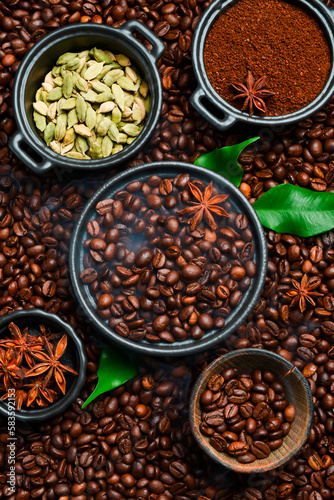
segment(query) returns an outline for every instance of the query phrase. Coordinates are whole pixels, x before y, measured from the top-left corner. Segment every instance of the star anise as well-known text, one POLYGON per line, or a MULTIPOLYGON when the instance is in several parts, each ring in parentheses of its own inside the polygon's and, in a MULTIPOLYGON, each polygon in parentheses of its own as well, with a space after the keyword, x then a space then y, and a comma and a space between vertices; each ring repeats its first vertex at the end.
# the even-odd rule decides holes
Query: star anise
POLYGON ((323 294, 313 291, 321 285, 321 279, 315 276, 308 278, 307 274, 304 274, 300 283, 293 279, 292 278, 292 283, 295 288, 288 291, 287 294, 288 297, 292 298, 290 305, 292 308, 299 300, 299 307, 302 314, 306 308, 306 301, 308 301, 312 306, 316 305, 312 297, 316 297, 323 296, 323 294))
POLYGON ((54 353, 54 346, 46 339, 44 339, 44 343, 47 353, 34 351, 33 356, 41 362, 33 367, 26 373, 26 377, 38 376, 46 373, 45 378, 46 385, 52 376, 53 376, 62 393, 65 394, 66 386, 66 380, 63 372, 67 372, 77 376, 77 372, 68 366, 61 364, 59 360, 65 352, 67 345, 67 336, 63 335, 56 347, 54 353))
POLYGON ((240 82, 234 82, 231 84, 233 87, 239 94, 234 97, 233 96, 233 100, 240 99, 246 99, 241 110, 243 111, 249 108, 249 113, 251 117, 254 113, 254 107, 261 112, 266 113, 266 105, 264 101, 265 98, 275 95, 275 93, 264 88, 266 85, 266 76, 262 77, 256 81, 255 80, 251 72, 252 71, 248 71, 247 81, 246 85, 240 82))
POLYGON ((40 376, 32 381, 30 384, 25 384, 25 387, 31 388, 27 395, 27 400, 26 404, 28 408, 35 400, 39 407, 40 406, 47 406, 47 402, 52 403, 57 397, 57 392, 51 389, 46 387, 47 383, 43 376, 40 376))
POLYGON ((52 334, 49 327, 48 330, 43 324, 39 325, 39 327, 42 335, 38 336, 38 339, 43 345, 45 337, 48 341, 50 341, 54 339, 57 339, 61 336, 59 335, 61 334, 57 333, 52 334))
POLYGON ((212 192, 212 182, 205 188, 204 195, 195 184, 188 182, 188 186, 191 193, 199 202, 191 202, 193 206, 189 207, 177 212, 179 215, 188 214, 194 214, 194 216, 189 219, 191 231, 193 231, 202 219, 203 216, 213 230, 217 229, 216 223, 212 214, 216 214, 220 216, 229 217, 229 214, 221 207, 216 204, 224 202, 230 195, 216 195, 211 198, 212 192))
MULTIPOLYGON (((15 388, 15 406, 17 410, 21 410, 23 404, 25 404, 27 400, 27 394, 25 390, 15 388)), ((8 391, 0 398, 3 400, 13 397, 13 393, 8 391)))
POLYGON ((43 346, 40 340, 37 339, 37 337, 28 334, 28 328, 25 328, 22 333, 17 325, 12 322, 7 326, 12 336, 9 340, 8 338, 0 341, 0 347, 10 348, 14 348, 15 350, 20 356, 17 364, 20 365, 24 357, 29 367, 32 367, 34 363, 33 364, 32 352, 42 350, 43 346))
POLYGON ((16 353, 14 349, 10 348, 6 350, 0 348, 0 377, 4 377, 2 381, 6 390, 7 391, 15 386, 15 379, 21 379, 24 377, 24 373, 23 369, 19 367, 19 359, 20 355, 16 353))

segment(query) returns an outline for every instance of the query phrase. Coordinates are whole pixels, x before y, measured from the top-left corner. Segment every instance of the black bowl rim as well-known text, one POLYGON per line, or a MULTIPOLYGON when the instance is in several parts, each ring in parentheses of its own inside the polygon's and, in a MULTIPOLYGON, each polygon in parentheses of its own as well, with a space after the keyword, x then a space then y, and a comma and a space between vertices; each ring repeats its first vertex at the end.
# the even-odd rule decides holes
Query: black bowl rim
POLYGON ((77 300, 84 315, 91 324, 96 327, 103 337, 107 340, 114 342, 120 347, 126 348, 144 354, 158 356, 183 356, 200 352, 212 347, 227 337, 238 328, 252 311, 262 291, 266 276, 268 257, 266 238, 260 221, 255 211, 241 191, 228 180, 215 172, 193 164, 178 162, 153 162, 129 169, 116 175, 101 186, 87 203, 76 222, 72 235, 69 256, 69 266, 71 283, 77 300), (92 313, 85 303, 85 298, 80 289, 82 284, 79 277, 76 249, 79 243, 78 238, 87 214, 103 194, 111 189, 113 185, 119 182, 130 182, 136 179, 136 175, 148 171, 158 175, 160 170, 168 171, 168 167, 178 168, 179 173, 185 172, 193 174, 210 176, 211 180, 225 184, 233 195, 234 194, 245 209, 247 215, 254 225, 259 242, 258 254, 259 258, 257 284, 249 301, 244 307, 243 311, 229 328, 218 331, 217 335, 206 341, 205 336, 187 347, 181 342, 163 345, 144 345, 139 342, 135 342, 120 336, 111 330, 97 315, 92 313))
MULTIPOLYGON (((192 61, 198 86, 194 93, 201 91, 204 93, 199 97, 206 97, 219 111, 223 112, 225 116, 231 118, 228 127, 239 121, 254 125, 278 126, 291 124, 297 121, 301 121, 318 111, 332 96, 332 90, 334 83, 334 13, 319 0, 294 0, 295 3, 307 11, 311 11, 326 35, 332 58, 331 71, 325 86, 316 98, 310 103, 299 110, 285 115, 277 116, 251 116, 246 113, 239 110, 231 105, 226 101, 215 91, 208 78, 205 70, 204 59, 204 47, 208 32, 214 19, 240 0, 214 0, 204 12, 199 21, 196 27, 192 43, 192 61)), ((220 119, 212 115, 212 123, 216 122, 218 127, 220 119)), ((194 99, 191 103, 196 106, 194 99)))
MULTIPOLYGON (((37 409, 22 409, 19 411, 15 410, 15 418, 21 421, 29 423, 44 421, 54 417, 64 412, 76 399, 86 380, 86 376, 87 360, 83 344, 71 326, 56 315, 38 309, 26 310, 15 311, 0 318, 0 329, 12 322, 26 318, 27 322, 33 319, 46 324, 55 324, 64 330, 67 335, 70 336, 76 349, 78 356, 78 375, 74 380, 68 393, 55 402, 45 408, 37 409)), ((8 408, 6 403, 0 399, 0 413, 8 418, 8 408)))
MULTIPOLYGON (((189 419, 193 435, 201 449, 214 461, 224 467, 235 470, 222 460, 217 459, 216 455, 211 451, 211 447, 202 440, 199 439, 199 434, 193 430, 197 427, 195 423, 195 401, 196 393, 203 382, 215 366, 219 365, 222 362, 232 358, 237 358, 242 356, 265 357, 269 360, 270 358, 274 358, 281 364, 283 369, 293 372, 294 376, 298 377, 302 389, 305 393, 310 407, 310 418, 305 433, 300 442, 297 450, 293 450, 295 455, 305 443, 312 427, 314 411, 313 397, 308 382, 297 367, 287 360, 278 354, 264 349, 246 348, 247 349, 235 350, 230 352, 217 358, 209 364, 197 379, 193 387, 189 401, 189 419)), ((289 455, 276 462, 269 470, 276 468, 285 463, 292 457, 289 455)), ((264 468, 258 469, 254 465, 254 469, 242 471, 248 473, 264 472, 264 468)), ((269 362, 268 369, 270 369, 269 362)))
MULTIPOLYGON (((15 137, 19 136, 19 138, 28 144, 45 160, 52 165, 44 169, 43 164, 36 162, 36 171, 40 169, 41 173, 53 167, 58 166, 67 169, 76 169, 80 170, 101 169, 124 163, 137 154, 149 140, 155 129, 161 113, 162 103, 162 87, 155 56, 130 34, 136 30, 145 29, 150 31, 146 26, 142 27, 140 22, 132 20, 117 28, 113 28, 106 25, 94 24, 75 24, 63 27, 48 34, 37 42, 29 51, 20 65, 14 81, 13 94, 13 108, 15 121, 18 129, 11 140, 9 146, 15 148, 15 137), (24 95, 21 88, 26 88, 28 82, 27 78, 40 56, 41 49, 44 53, 51 48, 53 44, 59 42, 61 38, 77 38, 86 36, 107 37, 116 37, 118 42, 131 50, 136 50, 142 58, 146 71, 146 75, 151 91, 151 110, 147 117, 142 131, 133 143, 117 154, 102 159, 88 160, 79 160, 63 157, 49 149, 34 132, 30 126, 24 104, 24 95)), ((151 36, 155 38, 160 45, 160 41, 152 32, 151 36)))

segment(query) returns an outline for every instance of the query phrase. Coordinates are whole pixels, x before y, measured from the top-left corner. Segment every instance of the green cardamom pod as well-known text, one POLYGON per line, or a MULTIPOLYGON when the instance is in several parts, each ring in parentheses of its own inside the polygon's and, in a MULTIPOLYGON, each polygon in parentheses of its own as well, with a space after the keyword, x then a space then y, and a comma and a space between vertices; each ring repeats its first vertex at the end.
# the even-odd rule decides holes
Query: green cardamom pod
POLYGON ((146 113, 149 113, 151 108, 151 97, 152 96, 148 95, 144 102, 145 108, 146 113))
POLYGON ((62 87, 63 83, 63 78, 60 76, 56 77, 53 81, 54 85, 59 86, 57 87, 62 87))
POLYGON ((112 111, 116 106, 116 104, 112 101, 108 101, 103 103, 102 103, 99 108, 97 112, 100 113, 108 113, 112 112, 112 111))
POLYGON ((55 125, 53 122, 49 122, 45 128, 43 137, 45 142, 46 142, 47 146, 49 146, 51 141, 54 139, 55 133, 55 125))
POLYGON ((92 89, 96 92, 101 93, 106 92, 110 92, 110 87, 109 87, 103 83, 97 80, 93 80, 91 81, 92 89))
POLYGON ((78 123, 78 117, 76 109, 71 109, 68 114, 67 125, 67 127, 68 129, 74 127, 72 126, 78 123))
POLYGON ((61 141, 64 137, 66 132, 67 122, 67 114, 63 113, 65 114, 59 114, 56 121, 55 134, 55 140, 57 141, 61 141))
POLYGON ((134 91, 134 83, 128 77, 124 76, 123 76, 117 80, 117 84, 123 89, 127 91, 134 91))
POLYGON ((74 128, 71 128, 67 130, 63 139, 63 145, 67 145, 71 143, 74 143, 76 136, 75 131, 74 133, 74 128))
POLYGON ((73 97, 72 97, 68 99, 65 99, 61 106, 60 105, 60 110, 63 110, 68 111, 73 109, 77 107, 76 106, 77 98, 73 97))
POLYGON ((73 126, 76 133, 86 138, 91 137, 92 133, 90 129, 83 124, 77 124, 73 126))
POLYGON ((119 136, 120 134, 117 125, 112 121, 109 126, 108 135, 111 139, 113 141, 117 143, 119 142, 119 136))
POLYGON ((65 53, 59 57, 56 63, 58 66, 66 64, 74 58, 77 57, 78 54, 76 53, 66 52, 68 53, 65 53))
POLYGON ((47 116, 50 120, 54 121, 56 116, 57 110, 57 102, 52 102, 49 107, 47 116))
POLYGON ((125 96, 124 103, 125 107, 131 107, 133 105, 134 99, 133 95, 130 94, 126 94, 125 96))
POLYGON ((119 108, 123 111, 124 109, 124 92, 121 87, 117 84, 113 84, 112 87, 112 93, 113 91, 115 101, 119 108))
POLYGON ((90 159, 90 157, 83 154, 79 152, 74 151, 70 151, 70 152, 64 154, 64 156, 69 157, 67 158, 78 159, 90 159))
POLYGON ((104 77, 110 70, 112 67, 112 66, 108 64, 109 65, 105 65, 102 70, 99 74, 98 76, 97 74, 96 80, 101 81, 104 77))
POLYGON ((114 95, 110 91, 108 92, 103 92, 100 94, 98 94, 95 100, 96 103, 100 103, 108 101, 112 101, 114 99, 114 95))
POLYGON ((61 146, 61 155, 64 155, 70 151, 73 151, 74 149, 74 142, 72 142, 70 143, 65 145, 63 140, 63 142, 61 146))
POLYGON ((33 118, 36 126, 38 130, 42 131, 43 133, 46 127, 46 117, 43 115, 34 110, 33 114, 33 118))
POLYGON ((117 63, 124 67, 127 66, 131 66, 131 62, 129 58, 125 55, 123 54, 119 54, 115 56, 117 63))
POLYGON ((72 75, 70 71, 66 71, 65 75, 63 79, 62 92, 63 96, 67 99, 71 97, 73 89, 73 80, 72 75))
POLYGON ((105 135, 103 138, 102 143, 102 155, 104 158, 109 156, 112 154, 113 144, 112 140, 107 136, 109 135, 105 135))
POLYGON ((66 67, 67 70, 74 71, 78 69, 80 65, 80 59, 77 57, 75 57, 67 63, 65 67, 66 67))
POLYGON ((142 81, 142 82, 139 89, 140 94, 145 98, 147 97, 149 88, 148 89, 148 84, 144 81, 142 81))
POLYGON ((95 128, 97 119, 95 110, 90 106, 89 106, 87 110, 86 118, 85 122, 87 126, 90 130, 93 130, 95 128))
POLYGON ((125 144, 128 138, 128 135, 125 133, 121 133, 120 132, 119 137, 118 143, 125 144))
POLYGON ((129 78, 130 78, 133 83, 136 83, 138 78, 138 75, 135 70, 131 67, 126 67, 125 70, 125 75, 129 78))
POLYGON ((119 108, 117 107, 115 107, 112 111, 112 120, 116 125, 121 122, 122 114, 119 108))
POLYGON ((132 118, 135 125, 138 125, 142 120, 142 114, 140 109, 138 105, 136 104, 134 104, 132 110, 132 118))
POLYGON ((80 93, 85 100, 86 101, 93 103, 95 103, 98 96, 98 94, 92 90, 90 89, 86 92, 80 92, 80 93))
POLYGON ((60 74, 60 66, 54 66, 51 72, 52 76, 55 77, 59 76, 60 74))
POLYGON ((56 87, 53 89, 48 93, 47 94, 47 100, 52 102, 54 101, 58 101, 62 96, 62 88, 60 87, 56 87))
POLYGON ((60 154, 61 152, 61 146, 60 142, 59 142, 55 140, 54 140, 52 141, 51 141, 49 145, 52 150, 56 153, 60 154))
POLYGON ((108 55, 102 50, 95 48, 93 49, 92 49, 91 53, 92 54, 96 61, 101 62, 108 64, 112 63, 114 59, 111 59, 109 55, 108 55))
POLYGON ((112 155, 116 154, 121 151, 123 150, 123 145, 121 144, 117 144, 113 147, 112 154, 112 155))
POLYGON ((89 147, 86 140, 81 136, 77 136, 75 143, 76 150, 84 154, 89 148, 89 147))
POLYGON ((93 159, 99 159, 103 157, 102 154, 102 146, 98 140, 95 140, 91 145, 90 150, 89 148, 88 155, 93 159))
POLYGON ((46 104, 42 101, 38 101, 33 103, 33 107, 38 113, 42 115, 47 116, 48 112, 48 108, 47 104, 46 104))
POLYGON ((79 122, 84 122, 86 117, 87 109, 87 104, 82 96, 79 93, 76 99, 76 110, 79 122))
POLYGON ((87 81, 83 78, 78 75, 78 77, 75 84, 76 87, 79 91, 88 92, 89 89, 87 81))
POLYGON ((101 136, 105 136, 107 134, 109 127, 112 122, 109 118, 106 117, 102 119, 97 128, 97 135, 101 136))
POLYGON ((85 72, 83 76, 85 79, 89 81, 92 80, 97 77, 102 70, 104 63, 102 62, 94 64, 88 68, 85 72))

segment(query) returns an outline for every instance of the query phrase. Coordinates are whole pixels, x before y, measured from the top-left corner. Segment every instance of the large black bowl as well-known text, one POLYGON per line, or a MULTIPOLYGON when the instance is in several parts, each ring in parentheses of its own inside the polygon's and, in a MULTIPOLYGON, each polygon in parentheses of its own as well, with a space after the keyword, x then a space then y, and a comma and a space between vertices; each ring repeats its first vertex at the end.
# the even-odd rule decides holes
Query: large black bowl
POLYGON ((318 21, 326 36, 331 53, 332 64, 331 71, 325 86, 319 95, 308 105, 295 112, 281 116, 251 116, 247 113, 239 110, 223 99, 214 89, 210 82, 205 69, 204 58, 204 48, 207 35, 213 24, 225 11, 229 9, 240 0, 214 0, 201 16, 196 28, 192 42, 192 62, 198 86, 190 98, 191 103, 201 116, 218 129, 223 130, 230 128, 238 122, 245 122, 249 125, 276 127, 285 126, 305 119, 319 110, 330 100, 333 94, 334 76, 334 20, 333 11, 327 8, 321 0, 293 0, 293 4, 303 9, 318 21))
POLYGON ((220 342, 238 328, 252 311, 261 293, 267 270, 267 246, 265 236, 260 222, 254 210, 243 194, 230 182, 216 173, 191 164, 176 162, 156 162, 131 169, 117 175, 103 185, 88 202, 78 219, 72 235, 69 258, 70 274, 71 280, 76 297, 87 319, 105 339, 114 342, 120 346, 145 354, 161 356, 181 356, 191 354, 205 350, 220 342), (108 325, 107 321, 101 319, 96 312, 96 302, 89 289, 89 285, 84 285, 79 277, 84 268, 83 257, 87 251, 82 244, 89 237, 86 228, 87 223, 96 217, 95 206, 97 202, 105 198, 112 198, 115 192, 124 188, 127 183, 136 180, 145 180, 153 174, 170 178, 184 172, 188 173, 194 178, 200 178, 208 184, 211 180, 223 193, 230 194, 229 200, 234 206, 234 210, 247 214, 254 237, 255 251, 254 259, 257 266, 257 274, 252 280, 251 286, 243 296, 241 302, 230 314, 226 319, 225 327, 219 330, 215 329, 205 333, 201 340, 188 339, 184 341, 175 341, 172 345, 161 342, 152 344, 145 340, 136 342, 120 336, 108 325))
POLYGON ((141 22, 132 19, 117 29, 108 26, 95 24, 79 24, 65 27, 55 31, 44 37, 31 48, 22 62, 16 75, 13 91, 13 106, 15 119, 18 130, 11 139, 9 146, 17 157, 26 165, 35 172, 41 174, 54 167, 65 169, 77 169, 89 171, 100 169, 111 168, 127 161, 140 152, 155 130, 160 115, 162 103, 162 91, 160 78, 156 64, 165 49, 163 42, 141 22), (52 68, 60 55, 66 52, 81 51, 95 47, 126 54, 135 64, 148 83, 151 97, 151 108, 142 131, 133 143, 117 154, 102 159, 92 160, 77 160, 62 156, 52 151, 41 138, 33 120, 32 104, 36 92, 40 86, 45 76, 52 68), (139 33, 149 40, 153 47, 150 51, 134 37, 134 33, 139 33))
MULTIPOLYGON (((71 403, 75 401, 86 379, 86 375, 87 359, 85 353, 83 344, 70 325, 66 323, 56 315, 35 309, 37 310, 17 311, 4 316, 0 320, 0 338, 10 337, 8 326, 12 321, 22 330, 26 327, 28 327, 29 334, 35 335, 40 334, 39 325, 43 325, 50 328, 52 333, 66 334, 68 338, 68 345, 65 353, 61 359, 62 363, 71 367, 78 373, 78 376, 71 375, 67 376, 67 383, 66 394, 58 398, 55 402, 44 408, 23 408, 15 413, 15 418, 20 421, 32 424, 54 418, 65 411, 71 403)), ((9 412, 6 400, 0 400, 0 414, 9 417, 9 412)))

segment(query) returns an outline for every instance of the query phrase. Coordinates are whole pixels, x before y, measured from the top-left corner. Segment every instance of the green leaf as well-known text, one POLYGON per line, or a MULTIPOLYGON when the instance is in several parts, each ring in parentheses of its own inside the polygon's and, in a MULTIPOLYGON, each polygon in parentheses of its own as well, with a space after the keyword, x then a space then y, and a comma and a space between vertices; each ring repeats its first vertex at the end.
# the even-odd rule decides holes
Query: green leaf
POLYGON ((243 171, 237 161, 240 154, 246 146, 258 140, 261 137, 255 137, 238 144, 218 149, 216 149, 198 158, 195 162, 196 165, 201 166, 214 171, 231 181, 237 188, 240 184, 243 176, 243 171))
POLYGON ((105 346, 101 353, 99 367, 97 372, 98 378, 98 382, 93 392, 83 404, 81 408, 85 407, 99 395, 118 387, 135 376, 137 373, 137 369, 129 355, 125 352, 118 349, 112 346, 105 346))
POLYGON ((254 203, 253 207, 256 211, 263 225, 277 232, 292 234, 304 237, 310 237, 331 230, 334 226, 334 193, 326 192, 316 192, 287 183, 274 187, 265 193, 254 203))

